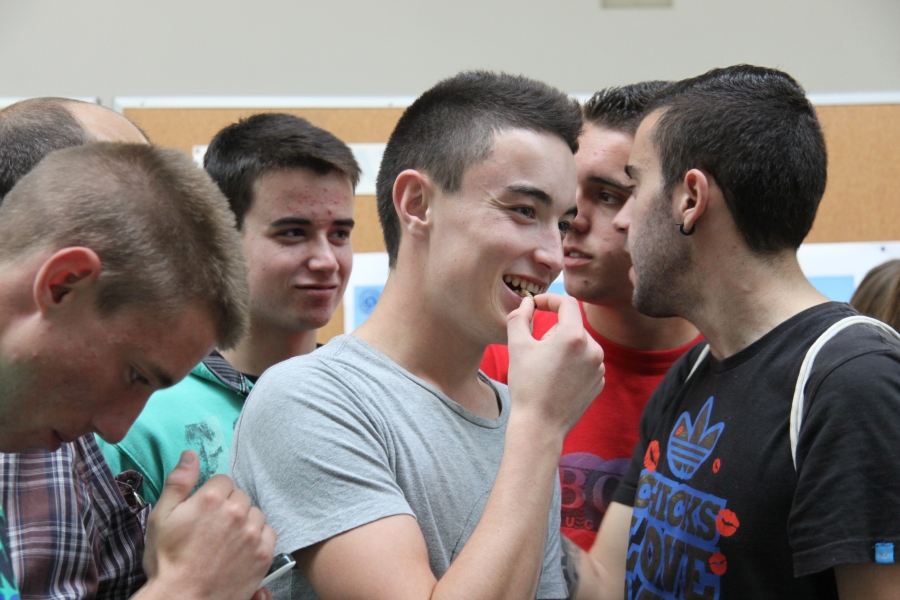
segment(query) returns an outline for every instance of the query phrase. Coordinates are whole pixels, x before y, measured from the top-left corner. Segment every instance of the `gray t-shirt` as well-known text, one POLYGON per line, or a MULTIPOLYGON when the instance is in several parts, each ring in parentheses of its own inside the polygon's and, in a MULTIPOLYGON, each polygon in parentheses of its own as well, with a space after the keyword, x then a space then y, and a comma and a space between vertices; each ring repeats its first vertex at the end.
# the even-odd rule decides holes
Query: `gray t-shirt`
MULTIPOLYGON (((233 441, 231 471, 237 486, 249 493, 278 535, 277 552, 294 552, 354 528, 391 515, 408 514, 415 517, 424 536, 433 573, 439 579, 459 553, 480 520, 501 461, 510 406, 507 387, 484 378, 496 390, 502 413, 496 421, 474 415, 431 385, 413 375, 358 338, 344 334, 314 353, 286 361, 267 370, 252 391, 238 422, 233 441)), ((565 598, 566 590, 561 570, 559 534, 560 496, 558 481, 548 517, 548 532, 538 598, 565 598)), ((298 569, 289 585, 275 586, 276 598, 317 598, 298 569)))

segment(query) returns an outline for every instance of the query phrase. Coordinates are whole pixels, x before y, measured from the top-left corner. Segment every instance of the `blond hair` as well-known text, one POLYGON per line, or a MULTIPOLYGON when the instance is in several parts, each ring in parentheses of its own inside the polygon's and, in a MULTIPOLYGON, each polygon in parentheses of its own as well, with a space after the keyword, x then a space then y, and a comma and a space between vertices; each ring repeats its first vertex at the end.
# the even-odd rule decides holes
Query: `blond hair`
POLYGON ((246 266, 233 216, 223 195, 205 172, 180 151, 137 144, 97 143, 53 152, 17 184, 0 205, 0 261, 12 261, 35 252, 80 246, 89 248, 98 254, 102 264, 98 282, 98 310, 106 316, 125 306, 151 310, 163 318, 173 318, 191 302, 205 306, 216 327, 220 349, 234 346, 246 330, 248 297, 246 266))
POLYGON ((850 303, 854 308, 862 314, 879 319, 890 324, 886 314, 891 309, 892 299, 896 297, 896 291, 900 282, 900 259, 894 259, 881 264, 870 270, 863 279, 851 298, 850 303))

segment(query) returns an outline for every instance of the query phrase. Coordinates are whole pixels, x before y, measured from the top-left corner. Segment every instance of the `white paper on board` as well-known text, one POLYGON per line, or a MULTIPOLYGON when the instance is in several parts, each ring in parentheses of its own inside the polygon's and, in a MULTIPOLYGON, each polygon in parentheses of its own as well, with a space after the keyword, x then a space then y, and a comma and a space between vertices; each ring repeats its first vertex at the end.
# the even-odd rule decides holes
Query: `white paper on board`
POLYGON ((361 171, 360 179, 356 189, 356 195, 376 195, 376 179, 386 145, 385 143, 354 143, 348 145, 353 153, 356 160, 360 167, 361 171))

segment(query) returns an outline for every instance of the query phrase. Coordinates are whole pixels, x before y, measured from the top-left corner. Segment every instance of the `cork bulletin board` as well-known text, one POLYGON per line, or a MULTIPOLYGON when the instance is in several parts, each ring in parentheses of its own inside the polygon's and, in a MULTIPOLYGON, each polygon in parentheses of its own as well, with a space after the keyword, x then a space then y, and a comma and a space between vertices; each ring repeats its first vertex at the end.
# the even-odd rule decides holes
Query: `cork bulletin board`
POLYGON ((828 152, 828 183, 813 228, 805 242, 847 242, 900 240, 900 104, 900 94, 871 95, 871 104, 841 104, 837 102, 866 99, 853 95, 848 98, 837 96, 810 97, 816 104, 825 135, 828 152))
MULTIPOLYGON (((900 240, 900 136, 900 93, 889 93, 811 95, 824 129, 829 155, 828 184, 813 228, 806 243, 863 242, 900 240)), ((196 146, 205 146, 221 128, 242 118, 262 111, 278 111, 298 115, 333 133, 348 144, 385 144, 403 110, 414 98, 211 98, 115 98, 113 106, 141 127, 155 144, 179 148, 191 154, 196 146)), ((353 234, 354 253, 384 252, 384 247, 373 194, 358 191, 355 205, 356 228, 353 234)), ((327 326, 320 330, 319 341, 323 342, 344 331, 343 304, 327 326)))

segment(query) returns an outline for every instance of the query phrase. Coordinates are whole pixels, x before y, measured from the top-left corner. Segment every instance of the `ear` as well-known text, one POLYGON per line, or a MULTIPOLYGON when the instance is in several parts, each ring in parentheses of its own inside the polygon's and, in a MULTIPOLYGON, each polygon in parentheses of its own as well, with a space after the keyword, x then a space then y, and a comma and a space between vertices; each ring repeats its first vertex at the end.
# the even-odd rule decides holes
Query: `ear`
POLYGON ((395 180, 393 191, 394 206, 402 228, 414 235, 424 235, 431 224, 429 208, 429 202, 432 195, 433 184, 428 176, 414 169, 409 169, 400 173, 395 180))
POLYGON ((709 196, 711 181, 709 175, 699 169, 691 169, 685 175, 680 199, 678 199, 676 208, 679 220, 683 225, 684 229, 689 231, 693 229, 699 219, 706 211, 709 205, 709 196))
POLYGON ((85 294, 97 280, 101 269, 100 257, 92 250, 84 247, 70 247, 59 250, 51 256, 41 265, 35 278, 33 292, 35 302, 41 312, 46 313, 60 307, 68 305, 85 294))

